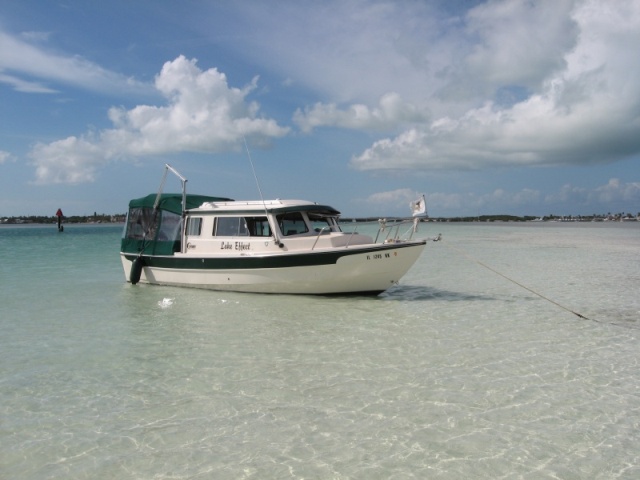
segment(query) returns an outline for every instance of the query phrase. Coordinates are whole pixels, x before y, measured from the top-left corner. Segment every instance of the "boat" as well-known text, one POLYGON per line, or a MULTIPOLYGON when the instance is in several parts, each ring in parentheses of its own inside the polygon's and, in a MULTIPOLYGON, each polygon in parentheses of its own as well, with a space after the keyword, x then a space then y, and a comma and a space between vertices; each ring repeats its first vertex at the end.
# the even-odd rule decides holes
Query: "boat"
POLYGON ((343 231, 339 211, 330 206, 302 200, 261 200, 239 201, 224 197, 187 194, 185 178, 167 163, 159 192, 130 201, 122 238, 120 254, 126 281, 132 283, 193 287, 213 290, 278 294, 379 294, 397 284, 420 257, 428 239, 413 239, 424 210, 418 202, 412 204, 416 217, 402 222, 380 220, 376 237, 352 231, 343 231), (162 193, 168 171, 175 174, 182 182, 182 193, 162 193))

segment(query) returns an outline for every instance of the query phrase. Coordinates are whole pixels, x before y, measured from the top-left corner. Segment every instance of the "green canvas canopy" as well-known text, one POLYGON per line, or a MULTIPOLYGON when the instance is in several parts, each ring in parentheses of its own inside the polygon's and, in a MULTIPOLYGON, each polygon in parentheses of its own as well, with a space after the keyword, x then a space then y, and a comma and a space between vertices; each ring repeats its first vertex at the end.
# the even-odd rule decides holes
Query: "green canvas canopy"
MULTIPOLYGON (((178 193, 163 193, 160 197, 158 208, 178 214, 182 214, 182 194, 178 193)), ((185 210, 196 208, 206 202, 233 201, 228 198, 190 194, 186 194, 186 205, 185 210)), ((153 208, 154 204, 156 200, 157 194, 150 194, 146 196, 129 201, 129 208, 153 208)))
MULTIPOLYGON (((151 194, 141 198, 134 199, 129 202, 129 209, 125 229, 121 243, 121 251, 127 253, 143 253, 153 255, 171 255, 175 252, 180 251, 180 246, 182 223, 182 194, 170 193, 165 193, 160 195, 157 212, 153 208, 158 194, 151 194)), ((185 210, 197 208, 206 202, 231 201, 227 198, 187 194, 185 210)))

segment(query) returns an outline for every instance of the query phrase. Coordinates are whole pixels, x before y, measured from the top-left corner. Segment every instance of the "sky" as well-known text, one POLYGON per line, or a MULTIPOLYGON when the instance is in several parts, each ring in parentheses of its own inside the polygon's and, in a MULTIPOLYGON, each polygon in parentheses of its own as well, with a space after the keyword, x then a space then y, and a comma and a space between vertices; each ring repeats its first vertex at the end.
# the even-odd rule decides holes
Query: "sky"
MULTIPOLYGON (((640 0, 477 0, 263 0, 223 1, 115 0, 1 0, 0 5, 0 216, 53 215, 60 207, 66 216, 125 213, 129 200, 157 192, 167 162, 188 179, 187 192, 240 199, 300 198, 334 206, 346 216, 410 215, 409 203, 424 193, 432 217, 491 215, 586 215, 640 211, 640 0)), ((168 178, 164 191, 180 191, 176 177, 168 178)))

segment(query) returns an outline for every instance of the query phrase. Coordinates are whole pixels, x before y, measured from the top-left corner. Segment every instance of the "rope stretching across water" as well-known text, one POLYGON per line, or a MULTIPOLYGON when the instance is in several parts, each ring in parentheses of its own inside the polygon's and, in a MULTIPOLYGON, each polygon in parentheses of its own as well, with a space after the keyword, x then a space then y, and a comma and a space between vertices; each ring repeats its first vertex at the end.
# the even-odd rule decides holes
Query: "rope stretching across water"
POLYGON ((535 295, 551 303, 568 312, 573 314, 582 319, 589 320, 589 318, 568 308, 557 302, 543 295, 507 276, 487 265, 460 249, 444 243, 447 247, 459 253, 469 259, 498 275, 535 295))

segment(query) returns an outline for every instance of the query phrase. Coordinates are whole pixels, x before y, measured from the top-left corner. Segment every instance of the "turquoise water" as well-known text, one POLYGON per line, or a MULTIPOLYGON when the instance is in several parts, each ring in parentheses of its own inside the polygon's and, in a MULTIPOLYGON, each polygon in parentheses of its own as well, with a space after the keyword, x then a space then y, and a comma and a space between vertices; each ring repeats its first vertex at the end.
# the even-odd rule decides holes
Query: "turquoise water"
POLYGON ((337 479, 480 478, 633 479, 640 475, 640 224, 440 224, 427 226, 426 235, 444 234, 441 242, 429 243, 422 257, 397 288, 375 298, 269 296, 126 284, 118 256, 120 227, 69 225, 61 235, 52 227, 0 227, 0 479, 42 479, 333 478, 337 479), (525 289, 485 267, 493 269, 530 289, 525 289))

